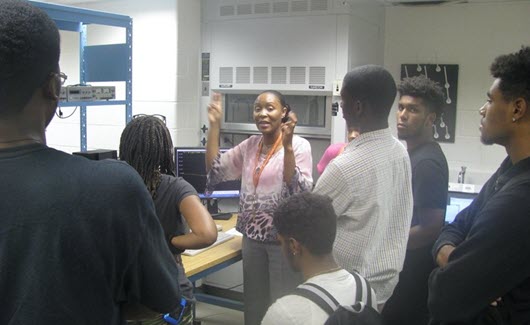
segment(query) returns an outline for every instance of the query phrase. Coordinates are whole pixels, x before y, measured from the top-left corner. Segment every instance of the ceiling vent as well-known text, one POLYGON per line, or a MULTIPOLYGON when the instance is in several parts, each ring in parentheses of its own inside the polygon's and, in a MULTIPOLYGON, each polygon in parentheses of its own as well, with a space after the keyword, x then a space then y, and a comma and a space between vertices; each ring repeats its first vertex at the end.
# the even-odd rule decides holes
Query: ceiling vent
POLYGON ((268 79, 268 67, 254 67, 253 70, 253 83, 256 84, 266 84, 269 82, 268 79))
POLYGON ((310 85, 321 84, 321 85, 325 84, 325 67, 310 67, 309 70, 309 83, 310 85))
POLYGON ((240 15, 247 15, 252 14, 252 4, 248 3, 244 4, 238 4, 237 7, 237 14, 240 15))
POLYGON ((297 1, 292 1, 291 6, 292 13, 293 12, 304 12, 308 11, 308 2, 305 0, 295 0, 297 1))
POLYGON ((273 5, 273 13, 287 13, 289 9, 289 3, 287 2, 274 2, 273 5))
POLYGON ((290 84, 305 84, 306 82, 306 68, 304 67, 291 67, 290 70, 290 84))
POLYGON ((233 82, 233 68, 231 67, 220 67, 219 70, 219 82, 223 84, 232 84, 233 82))
POLYGON ((397 6, 416 6, 433 5, 437 5, 449 3, 463 3, 468 1, 466 0, 382 0, 381 2, 385 4, 397 6))
POLYGON ((274 84, 286 84, 287 76, 287 68, 285 67, 272 67, 271 70, 271 83, 274 84))
POLYGON ((236 67, 236 83, 239 84, 249 84, 250 82, 250 67, 236 67))
POLYGON ((254 13, 257 14, 269 14, 270 12, 270 3, 256 3, 254 6, 254 13))
POLYGON ((228 5, 224 6, 221 6, 220 9, 220 16, 233 16, 235 12, 235 7, 232 5, 228 5))
POLYGON ((324 11, 328 9, 328 1, 326 0, 311 0, 311 11, 324 11))

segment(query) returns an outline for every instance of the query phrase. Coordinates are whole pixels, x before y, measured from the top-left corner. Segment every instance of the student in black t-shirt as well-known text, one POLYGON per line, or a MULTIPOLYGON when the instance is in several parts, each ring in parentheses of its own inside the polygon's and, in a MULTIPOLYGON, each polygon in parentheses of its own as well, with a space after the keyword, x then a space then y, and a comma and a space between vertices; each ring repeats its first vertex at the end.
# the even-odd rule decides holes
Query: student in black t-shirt
MULTIPOLYGON (((195 249, 207 247, 217 240, 217 230, 214 222, 207 210, 201 202, 195 189, 183 179, 174 177, 175 166, 171 136, 165 124, 165 120, 160 119, 160 115, 147 116, 135 117, 125 128, 122 133, 120 143, 120 159, 127 162, 138 171, 153 198, 157 214, 162 225, 167 243, 174 256, 180 270, 179 279, 180 291, 189 301, 193 301, 193 287, 190 281, 186 278, 180 255, 185 249, 195 249), (188 225, 191 231, 187 230, 188 225)), ((190 324, 193 322, 191 308, 187 308, 186 312, 180 324, 190 324)))
POLYGON ((59 71, 60 37, 56 24, 41 10, 36 8, 26 1, 0 0, 0 324, 37 324, 42 325, 75 324, 122 325, 125 305, 143 305, 159 313, 173 312, 179 308, 180 296, 177 282, 178 270, 164 240, 151 197, 136 172, 127 164, 113 160, 95 161, 72 155, 50 148, 46 145, 46 130, 56 111, 61 85, 67 76, 59 71))
POLYGON ((403 269, 400 274, 399 281, 393 293, 392 297, 388 300, 382 313, 388 325, 426 325, 430 319, 427 306, 428 289, 427 284, 429 274, 435 266, 430 253, 432 246, 439 234, 444 223, 448 186, 448 168, 446 159, 438 143, 433 140, 433 124, 441 115, 444 102, 444 96, 441 88, 438 84, 422 75, 411 78, 405 78, 398 86, 400 97, 398 105, 397 120, 398 136, 400 140, 405 140, 411 161, 413 198, 414 202, 413 213, 406 254, 403 269))

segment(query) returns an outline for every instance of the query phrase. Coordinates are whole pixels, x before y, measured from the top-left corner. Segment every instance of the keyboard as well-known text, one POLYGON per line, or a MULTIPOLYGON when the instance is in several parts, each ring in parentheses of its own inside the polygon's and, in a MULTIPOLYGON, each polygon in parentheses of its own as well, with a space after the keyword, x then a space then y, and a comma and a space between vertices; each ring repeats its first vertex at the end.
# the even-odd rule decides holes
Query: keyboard
POLYGON ((181 254, 189 256, 194 256, 209 249, 227 241, 234 237, 234 235, 232 234, 227 234, 226 232, 220 231, 218 233, 217 240, 211 245, 207 247, 200 249, 188 249, 186 250, 181 254))

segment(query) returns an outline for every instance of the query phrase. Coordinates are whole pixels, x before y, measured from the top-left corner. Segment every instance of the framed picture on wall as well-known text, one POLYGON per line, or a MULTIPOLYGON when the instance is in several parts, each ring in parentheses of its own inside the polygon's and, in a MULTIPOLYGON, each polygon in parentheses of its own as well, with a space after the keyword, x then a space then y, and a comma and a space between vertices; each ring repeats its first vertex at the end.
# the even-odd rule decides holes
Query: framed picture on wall
POLYGON ((445 96, 445 104, 442 115, 438 117, 433 126, 433 133, 436 141, 440 142, 455 143, 456 117, 457 92, 458 86, 458 74, 459 66, 454 64, 427 64, 417 63, 415 64, 401 64, 401 79, 408 77, 413 77, 422 74, 428 78, 436 82, 441 86, 445 96))

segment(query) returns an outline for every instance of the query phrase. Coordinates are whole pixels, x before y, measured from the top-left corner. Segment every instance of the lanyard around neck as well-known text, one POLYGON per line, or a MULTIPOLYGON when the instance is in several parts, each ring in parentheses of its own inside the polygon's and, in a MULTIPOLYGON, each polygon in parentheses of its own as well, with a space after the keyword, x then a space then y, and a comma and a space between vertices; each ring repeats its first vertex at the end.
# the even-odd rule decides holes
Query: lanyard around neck
POLYGON ((268 163, 270 159, 275 152, 282 140, 282 136, 280 134, 276 140, 273 146, 269 151, 263 163, 259 166, 258 167, 260 153, 261 153, 263 145, 263 137, 261 140, 259 144, 258 150, 256 154, 255 170, 253 174, 253 182, 256 189, 258 185, 260 177, 265 167, 268 163))

